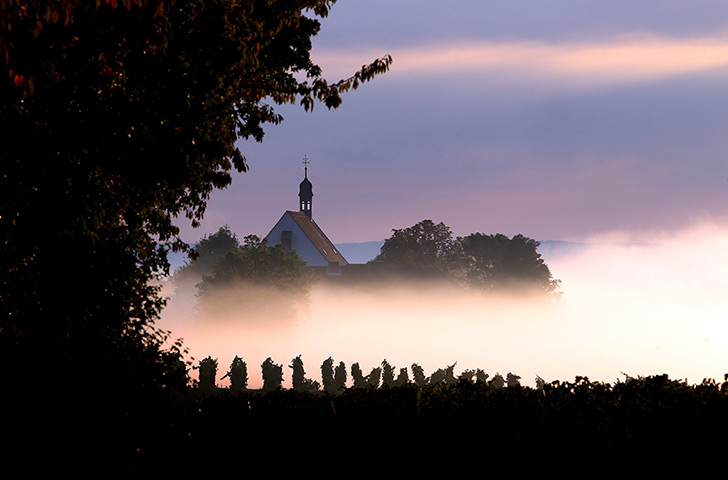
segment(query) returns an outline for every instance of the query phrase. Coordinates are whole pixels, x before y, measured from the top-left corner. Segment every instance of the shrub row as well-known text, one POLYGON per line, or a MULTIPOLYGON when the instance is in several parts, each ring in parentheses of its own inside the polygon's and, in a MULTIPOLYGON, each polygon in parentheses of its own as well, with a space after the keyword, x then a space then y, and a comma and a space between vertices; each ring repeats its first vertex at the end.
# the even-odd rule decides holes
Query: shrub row
MULTIPOLYGON (((401 466, 427 471, 429 462, 442 467, 442 462, 472 462, 476 459, 497 458, 499 462, 516 457, 541 462, 555 462, 563 467, 574 462, 599 459, 613 465, 622 459, 638 457, 662 467, 696 453, 706 461, 721 459, 728 444, 728 374, 723 384, 708 379, 694 386, 662 375, 627 379, 610 384, 578 377, 572 382, 542 382, 535 388, 518 385, 515 375, 507 385, 472 374, 454 376, 451 366, 424 382, 408 381, 398 385, 384 363, 381 375, 387 382, 355 382, 344 388, 330 358, 324 362, 323 390, 306 380, 299 356, 292 363, 295 388, 285 389, 279 387, 248 390, 241 378, 244 362, 237 357, 227 375, 238 388, 205 388, 202 369, 199 384, 181 393, 165 410, 163 423, 157 423, 156 436, 137 439, 130 460, 139 469, 152 470, 159 458, 172 459, 182 465, 193 451, 195 457, 231 462, 235 457, 269 463, 269 467, 297 465, 304 469, 307 462, 317 460, 333 468, 380 468, 381 459, 399 459, 401 466), (331 381, 336 389, 327 388, 331 381)), ((281 374, 282 367, 268 360, 263 364, 281 374)), ((202 364, 216 362, 206 358, 202 364)))
MULTIPOLYGON (((512 387, 519 386, 521 377, 509 372, 505 378, 499 372, 489 381, 489 375, 480 369, 466 370, 456 376, 454 372, 455 364, 438 369, 429 376, 425 375, 424 369, 415 362, 411 367, 413 377, 411 381, 408 368, 400 368, 398 372, 385 358, 379 366, 373 368, 366 376, 357 362, 351 365, 351 386, 355 388, 377 388, 381 385, 385 387, 396 387, 413 383, 418 386, 435 385, 441 383, 452 385, 462 382, 484 381, 497 388, 508 385, 512 387)), ((343 361, 334 367, 334 360, 330 357, 321 364, 321 373, 324 392, 333 394, 340 393, 347 388, 347 368, 343 361)), ((209 392, 217 388, 216 381, 218 366, 218 360, 208 356, 199 362, 195 368, 199 370, 198 380, 194 384, 200 391, 209 392)), ((292 385, 294 390, 301 392, 316 392, 322 387, 320 383, 307 377, 300 354, 292 360, 292 385)), ((282 388, 283 378, 283 367, 268 357, 261 366, 263 382, 262 390, 266 392, 282 388)), ((242 358, 235 356, 228 371, 220 380, 230 379, 230 389, 236 392, 246 389, 248 381, 247 365, 242 358)), ((537 376, 537 385, 542 386, 545 382, 537 376)))

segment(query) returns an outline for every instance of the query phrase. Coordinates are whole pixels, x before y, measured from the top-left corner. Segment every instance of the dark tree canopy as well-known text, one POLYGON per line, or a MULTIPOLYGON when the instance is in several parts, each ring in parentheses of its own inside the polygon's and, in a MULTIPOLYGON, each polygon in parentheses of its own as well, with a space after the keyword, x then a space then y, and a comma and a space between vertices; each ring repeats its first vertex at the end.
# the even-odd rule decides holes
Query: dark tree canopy
POLYGON ((187 266, 195 265, 201 272, 209 272, 213 265, 231 249, 240 245, 237 235, 231 231, 229 227, 226 225, 219 228, 217 232, 202 237, 199 242, 194 245, 195 258, 187 266))
POLYGON ((215 264, 221 259, 233 248, 239 247, 240 244, 236 234, 231 231, 226 224, 213 234, 203 236, 198 243, 193 246, 193 257, 184 265, 176 270, 172 277, 178 294, 188 294, 202 279, 203 275, 210 275, 215 264))
POLYGON ((431 220, 424 220, 410 227, 402 229, 394 229, 391 237, 385 240, 378 255, 373 261, 399 265, 413 265, 434 266, 446 269, 448 262, 454 251, 456 245, 449 227, 442 223, 436 224, 431 220))
POLYGON ((424 220, 408 228, 402 229, 394 229, 391 237, 385 240, 378 255, 373 261, 399 265, 435 266, 452 279, 479 290, 502 293, 509 292, 531 292, 556 294, 560 281, 553 278, 549 269, 538 252, 539 242, 519 234, 509 238, 502 234, 487 235, 482 233, 476 233, 463 237, 453 238, 450 228, 443 223, 436 224, 431 220, 424 220))
POLYGON ((539 242, 519 234, 509 238, 502 234, 487 235, 482 233, 474 233, 463 238, 458 239, 461 245, 466 267, 463 277, 468 285, 490 291, 502 292, 523 290, 547 293, 555 293, 560 282, 554 279, 549 269, 538 252, 539 242))
POLYGON ((248 284, 269 286, 288 291, 294 291, 307 290, 315 279, 315 274, 306 268, 306 264, 294 250, 284 248, 281 244, 269 246, 266 240, 262 240, 255 235, 249 235, 244 238, 244 243, 238 247, 233 247, 212 266, 212 275, 205 276, 199 286, 200 293, 203 297, 208 290, 213 288, 217 285, 248 284))
POLYGON ((298 102, 307 110, 318 100, 330 108, 339 106, 342 93, 388 69, 390 57, 375 61, 347 79, 329 85, 310 57, 311 42, 334 0, 251 1, 215 0, 99 0, 93 1, 7 0, 0 11, 0 126, 3 142, 0 151, 0 241, 2 246, 0 290, 3 316, 0 328, 2 348, 40 343, 67 353, 67 342, 104 338, 113 342, 125 335, 146 335, 164 304, 152 282, 159 275, 168 273, 167 251, 186 248, 174 219, 185 217, 197 226, 212 190, 230 185, 230 170, 246 171, 247 164, 235 141, 246 138, 263 139, 263 125, 282 121, 270 105, 298 102))
POLYGON ((271 320, 282 315, 289 317, 293 315, 292 309, 298 304, 305 302, 312 286, 318 279, 316 273, 307 268, 306 264, 294 250, 286 249, 281 244, 270 246, 263 240, 254 235, 247 235, 242 246, 233 247, 212 266, 212 275, 203 275, 202 280, 197 286, 202 304, 208 312, 219 313, 239 312, 243 315, 262 312, 271 320))
MULTIPOLYGON (((240 1, 220 0, 4 0, 0 7, 0 232, 0 350, 4 363, 21 362, 29 371, 45 371, 47 358, 53 358, 55 387, 66 393, 78 387, 98 389, 102 380, 117 390, 132 391, 131 384, 163 389, 175 381, 165 373, 175 357, 165 358, 163 332, 156 332, 153 324, 164 304, 154 280, 168 273, 167 251, 188 249, 179 236, 178 220, 198 225, 211 192, 231 184, 231 170, 247 171, 246 160, 236 143, 240 139, 263 139, 263 125, 282 121, 272 105, 297 102, 308 111, 318 101, 332 109, 340 104, 342 93, 389 69, 389 56, 364 67, 350 78, 328 84, 310 57, 311 41, 335 0, 240 1)), ((34 375, 10 372, 16 385, 35 386, 34 375)))

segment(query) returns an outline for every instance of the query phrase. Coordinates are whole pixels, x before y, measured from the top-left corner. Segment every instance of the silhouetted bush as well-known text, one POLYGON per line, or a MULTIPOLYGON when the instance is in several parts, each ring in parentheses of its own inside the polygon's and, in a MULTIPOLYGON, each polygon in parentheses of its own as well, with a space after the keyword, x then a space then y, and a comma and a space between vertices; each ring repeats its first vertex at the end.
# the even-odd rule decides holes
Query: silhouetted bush
POLYGON ((503 387, 507 384, 501 374, 497 373, 496 374, 491 381, 490 379, 488 383, 495 388, 501 388, 503 387))
POLYGON ((365 388, 368 383, 363 374, 358 362, 352 364, 351 370, 353 385, 354 388, 365 388))
POLYGON ((230 366, 230 370, 222 378, 230 377, 230 390, 233 392, 238 392, 246 388, 247 388, 248 377, 247 370, 247 365, 242 358, 235 356, 230 366))
POLYGON ((405 385, 409 383, 409 377, 408 373, 407 368, 403 367, 401 369, 400 367, 400 372, 395 381, 393 386, 398 387, 404 386, 405 385))
POLYGON ((337 387, 334 376, 334 365, 333 367, 334 360, 330 357, 322 363, 321 369, 323 388, 324 391, 330 394, 334 394, 337 393, 337 387))
POLYGON ((509 372, 506 377, 506 383, 508 387, 518 387, 520 386, 520 382, 518 381, 522 378, 519 376, 509 372))
POLYGON ((209 356, 200 361, 199 366, 199 375, 198 386, 200 391, 205 392, 211 392, 215 387, 215 379, 217 374, 218 362, 217 360, 209 356))
POLYGON ((302 360, 300 355, 292 359, 292 365, 288 366, 293 369, 292 378, 293 389, 299 392, 312 392, 317 390, 320 388, 320 384, 316 381, 306 378, 302 360))
POLYGON ((386 387, 393 387, 395 382, 394 367, 389 364, 385 358, 382 362, 382 385, 386 387))
POLYGON ((382 370, 381 367, 374 367, 370 373, 370 374, 365 377, 367 387, 375 389, 379 387, 381 379, 382 370))
POLYGON ((337 393, 341 393, 346 387, 347 375, 346 367, 343 361, 335 368, 334 379, 337 393))
POLYGON ((282 388, 283 374, 282 366, 274 363, 270 356, 261 364, 263 383, 262 391, 268 392, 282 388))
POLYGON ((425 376, 424 370, 421 366, 414 362, 411 367, 413 373, 414 381, 417 386, 424 386, 428 384, 429 378, 425 376))
MULTIPOLYGON (((144 458, 151 462, 155 453, 178 459, 181 465, 187 460, 181 452, 194 450, 216 458, 238 455, 271 462, 313 457, 334 440, 351 451, 366 452, 374 438, 384 438, 404 458, 420 459, 411 465, 420 468, 429 463, 422 452, 436 452, 467 459, 484 453, 500 460, 515 456, 536 460, 563 459, 570 463, 598 457, 604 459, 659 453, 655 461, 672 453, 700 452, 708 457, 726 447, 721 433, 728 430, 728 378, 722 386, 709 379, 695 386, 663 376, 630 378, 612 385, 577 376, 574 382, 546 381, 536 376, 536 388, 520 386, 518 375, 496 376, 490 383, 482 370, 467 370, 448 383, 450 366, 433 375, 436 381, 423 385, 404 381, 406 369, 386 388, 375 388, 387 364, 364 377, 358 364, 352 364, 353 388, 342 388, 345 365, 341 361, 332 374, 338 388, 337 395, 298 388, 281 389, 282 368, 269 358, 263 363, 264 387, 260 390, 215 389, 204 395, 191 394, 165 409, 165 431, 143 443, 144 458), (280 438, 300 439, 305 433, 305 441, 281 442, 280 438)), ((330 379, 334 359, 327 359, 322 366, 330 379)), ((421 383, 425 375, 415 363, 411 370, 421 383)), ((344 463, 343 456, 331 455, 326 457, 328 467, 338 460, 344 463)), ((296 367, 296 377, 305 379, 302 363, 296 367)))

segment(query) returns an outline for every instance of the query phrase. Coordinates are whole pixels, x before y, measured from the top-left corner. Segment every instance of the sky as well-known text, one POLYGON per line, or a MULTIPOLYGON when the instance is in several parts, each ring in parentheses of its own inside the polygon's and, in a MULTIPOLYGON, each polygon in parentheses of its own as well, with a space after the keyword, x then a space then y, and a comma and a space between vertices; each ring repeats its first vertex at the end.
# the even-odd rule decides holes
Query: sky
POLYGON ((309 175, 314 187, 313 217, 335 244, 387 239, 393 228, 405 228, 427 218, 447 224, 457 236, 475 232, 521 234, 540 240, 579 240, 617 230, 647 240, 655 233, 685 228, 696 222, 728 220, 728 114, 728 5, 725 1, 539 0, 441 2, 406 0, 341 1, 335 4, 314 41, 313 57, 330 81, 349 76, 362 65, 390 53, 394 61, 389 72, 345 95, 341 108, 330 111, 320 104, 310 113, 297 106, 278 107, 285 122, 269 127, 262 143, 240 141, 251 171, 235 175, 231 187, 213 194, 201 229, 183 228, 184 239, 192 242, 226 224, 240 235, 266 235, 286 209, 295 210, 304 154, 310 161, 309 175))
POLYGON ((428 372, 458 362, 458 370, 483 367, 489 374, 515 372, 532 386, 534 377, 568 380, 579 374, 610 382, 623 377, 666 373, 695 383, 706 377, 721 380, 728 369, 728 164, 728 5, 724 0, 508 0, 457 0, 449 3, 426 0, 339 0, 314 41, 313 55, 330 81, 346 77, 366 63, 390 53, 392 70, 346 95, 340 109, 279 107, 284 123, 269 127, 262 143, 240 142, 251 171, 235 175, 231 187, 213 194, 201 229, 182 228, 183 239, 192 242, 226 224, 241 237, 252 233, 264 237, 286 210, 296 210, 305 155, 314 191, 313 217, 335 244, 379 241, 426 218, 447 224, 458 237, 474 232, 520 234, 539 240, 581 242, 576 250, 551 250, 543 256, 555 277, 562 279, 562 298, 546 308, 525 302, 494 304, 463 293, 413 296, 411 290, 376 297, 334 294, 315 288, 309 311, 298 323, 257 330, 240 318, 221 326, 196 318, 190 299, 174 298, 160 323, 185 339, 195 357, 218 356, 222 370, 236 354, 248 360, 252 385, 261 383, 256 368, 267 356, 284 365, 300 353, 312 377, 329 355, 348 364, 360 361, 365 372, 385 359, 400 368, 418 361, 428 372))

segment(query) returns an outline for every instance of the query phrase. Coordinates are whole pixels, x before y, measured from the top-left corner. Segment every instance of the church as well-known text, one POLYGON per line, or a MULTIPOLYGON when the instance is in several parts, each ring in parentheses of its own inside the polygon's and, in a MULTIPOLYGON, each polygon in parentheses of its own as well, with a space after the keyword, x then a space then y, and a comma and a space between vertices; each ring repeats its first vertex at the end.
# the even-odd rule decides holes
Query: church
POLYGON ((341 275, 341 268, 349 265, 347 261, 312 218, 313 189, 312 184, 307 175, 308 160, 304 156, 304 178, 299 187, 299 211, 286 211, 265 238, 269 245, 283 244, 284 248, 295 250, 298 254, 310 267, 314 268, 327 275, 341 275))
POLYGON ((371 261, 364 264, 350 264, 339 251, 313 219, 312 206, 314 194, 312 184, 308 177, 308 160, 304 155, 304 177, 299 186, 299 211, 286 211, 266 236, 267 244, 272 245, 282 244, 285 248, 294 250, 306 262, 308 267, 316 270, 322 278, 337 284, 358 284, 369 282, 377 283, 386 280, 442 281, 444 277, 438 269, 430 266, 394 265, 371 261))

